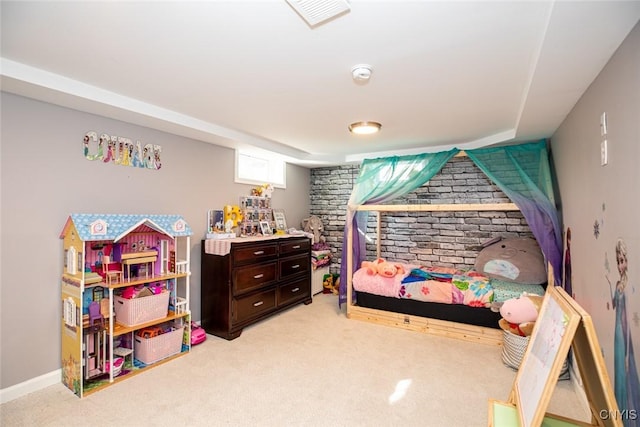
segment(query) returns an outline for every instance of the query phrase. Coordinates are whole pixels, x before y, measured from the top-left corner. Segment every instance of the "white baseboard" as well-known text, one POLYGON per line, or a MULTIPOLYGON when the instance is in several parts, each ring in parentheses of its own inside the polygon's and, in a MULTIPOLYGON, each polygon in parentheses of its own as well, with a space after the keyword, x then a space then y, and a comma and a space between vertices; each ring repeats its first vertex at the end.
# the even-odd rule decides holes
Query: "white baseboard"
POLYGON ((4 389, 0 389, 0 404, 2 404, 31 393, 47 387, 61 382, 61 369, 59 369, 28 380, 4 389))

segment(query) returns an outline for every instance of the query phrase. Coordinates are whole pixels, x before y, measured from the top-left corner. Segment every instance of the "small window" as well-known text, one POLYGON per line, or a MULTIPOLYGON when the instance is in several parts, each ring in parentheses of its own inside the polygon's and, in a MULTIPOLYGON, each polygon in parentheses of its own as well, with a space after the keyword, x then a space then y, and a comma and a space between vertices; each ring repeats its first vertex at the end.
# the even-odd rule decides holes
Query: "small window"
POLYGON ((286 162, 273 156, 269 156, 268 154, 243 152, 236 150, 235 182, 247 184, 258 185, 270 183, 275 187, 282 188, 286 188, 286 162))

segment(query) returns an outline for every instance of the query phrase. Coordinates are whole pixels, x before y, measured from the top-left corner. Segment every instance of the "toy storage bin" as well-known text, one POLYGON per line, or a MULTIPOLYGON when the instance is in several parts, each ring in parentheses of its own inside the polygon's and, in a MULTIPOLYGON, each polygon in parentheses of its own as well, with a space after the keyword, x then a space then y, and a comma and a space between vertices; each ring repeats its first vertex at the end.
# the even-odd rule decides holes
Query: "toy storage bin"
POLYGON ((168 313, 168 307, 170 292, 161 292, 163 293, 137 298, 128 299, 118 296, 114 296, 114 309, 116 318, 116 322, 126 326, 133 326, 166 317, 168 313))
POLYGON ((182 348, 183 336, 184 328, 182 327, 173 331, 164 333, 160 335, 150 338, 143 338, 136 335, 134 339, 134 357, 141 362, 146 364, 150 364, 181 352, 182 348))

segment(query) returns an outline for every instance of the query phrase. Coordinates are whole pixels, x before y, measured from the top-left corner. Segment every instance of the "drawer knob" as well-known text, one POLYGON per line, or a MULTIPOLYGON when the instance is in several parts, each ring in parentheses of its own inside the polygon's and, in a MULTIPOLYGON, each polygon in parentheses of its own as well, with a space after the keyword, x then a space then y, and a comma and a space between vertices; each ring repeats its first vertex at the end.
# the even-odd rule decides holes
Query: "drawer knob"
POLYGON ((296 269, 300 267, 300 266, 301 265, 298 264, 294 265, 290 268, 295 269, 296 269))
POLYGON ((260 255, 264 254, 264 251, 262 250, 258 251, 256 251, 255 250, 254 255, 258 256, 256 255, 260 255))
POLYGON ((263 275, 265 274, 258 274, 254 276, 254 279, 259 279, 265 276, 263 275))
POLYGON ((263 301, 259 301, 255 303, 254 302, 253 306, 256 307, 263 305, 264 303, 263 301))
POLYGON ((293 249, 299 249, 302 247, 300 245, 297 245, 293 246, 293 249))
POLYGON ((297 287, 293 289, 292 288, 292 293, 298 292, 300 289, 301 288, 297 287))

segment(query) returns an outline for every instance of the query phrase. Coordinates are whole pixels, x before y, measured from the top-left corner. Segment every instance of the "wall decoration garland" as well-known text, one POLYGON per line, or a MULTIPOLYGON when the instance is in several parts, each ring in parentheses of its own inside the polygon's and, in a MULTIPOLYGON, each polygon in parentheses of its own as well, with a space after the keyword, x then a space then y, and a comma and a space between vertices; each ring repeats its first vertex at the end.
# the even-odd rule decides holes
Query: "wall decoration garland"
POLYGON ((83 154, 86 159, 92 161, 101 160, 105 163, 112 163, 118 165, 150 169, 161 169, 161 146, 148 143, 143 146, 140 141, 133 142, 130 138, 115 136, 111 136, 105 133, 101 134, 99 138, 97 132, 90 131, 85 134, 83 141, 83 154))

